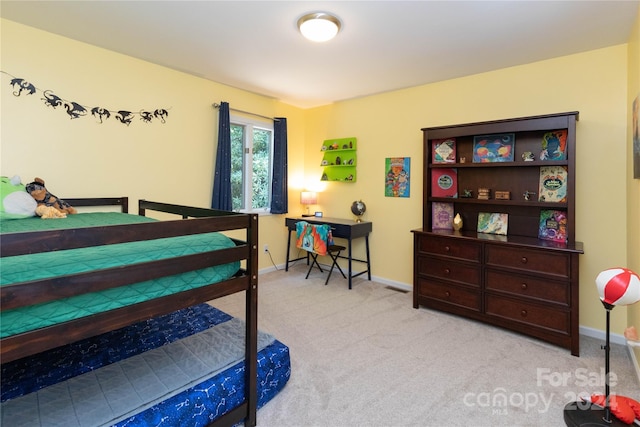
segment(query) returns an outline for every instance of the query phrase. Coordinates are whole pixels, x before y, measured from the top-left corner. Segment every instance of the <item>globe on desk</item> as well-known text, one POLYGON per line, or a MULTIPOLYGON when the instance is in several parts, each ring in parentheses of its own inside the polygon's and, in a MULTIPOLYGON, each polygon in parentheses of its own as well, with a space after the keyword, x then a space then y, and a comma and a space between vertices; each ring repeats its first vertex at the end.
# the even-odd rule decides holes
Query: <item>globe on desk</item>
POLYGON ((366 209, 366 207, 365 203, 360 200, 358 201, 354 201, 351 206, 351 211, 356 217, 356 222, 360 222, 362 221, 361 216, 365 213, 366 209))

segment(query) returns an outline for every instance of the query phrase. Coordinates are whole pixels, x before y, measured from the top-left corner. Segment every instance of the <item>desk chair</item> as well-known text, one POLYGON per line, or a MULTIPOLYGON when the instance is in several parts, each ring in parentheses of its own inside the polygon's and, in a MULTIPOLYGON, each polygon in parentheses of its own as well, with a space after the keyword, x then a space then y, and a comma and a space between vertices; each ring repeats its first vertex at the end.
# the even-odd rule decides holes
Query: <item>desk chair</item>
POLYGON ((312 259, 310 266, 305 278, 306 280, 315 264, 322 273, 324 271, 318 262, 317 257, 322 256, 329 255, 332 261, 325 284, 326 286, 336 266, 345 279, 347 278, 337 261, 340 254, 347 247, 334 244, 330 226, 326 224, 311 224, 305 221, 300 221, 296 223, 296 247, 303 250, 307 251, 312 259))

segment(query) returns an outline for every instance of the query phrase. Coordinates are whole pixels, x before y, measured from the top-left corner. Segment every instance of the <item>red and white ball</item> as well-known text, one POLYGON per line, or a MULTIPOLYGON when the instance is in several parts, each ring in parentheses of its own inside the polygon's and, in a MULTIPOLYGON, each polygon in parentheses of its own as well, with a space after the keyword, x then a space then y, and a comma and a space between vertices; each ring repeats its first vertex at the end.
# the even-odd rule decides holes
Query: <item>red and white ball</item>
POLYGON ((630 305, 640 301, 640 278, 635 272, 622 267, 603 270, 596 278, 596 283, 601 300, 606 303, 612 305, 630 305))

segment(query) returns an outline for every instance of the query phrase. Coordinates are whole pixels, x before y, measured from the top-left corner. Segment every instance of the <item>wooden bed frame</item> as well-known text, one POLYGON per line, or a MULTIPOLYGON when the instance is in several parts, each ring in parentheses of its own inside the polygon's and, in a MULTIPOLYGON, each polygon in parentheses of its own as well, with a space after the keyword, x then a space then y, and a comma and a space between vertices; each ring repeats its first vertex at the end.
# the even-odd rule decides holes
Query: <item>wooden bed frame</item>
MULTIPOLYGON (((4 338, 0 342, 0 361, 4 363, 93 336, 237 292, 246 291, 246 344, 245 348, 246 378, 245 402, 210 424, 217 426, 231 426, 243 420, 246 426, 256 426, 257 398, 257 308, 258 274, 258 216, 140 200, 139 215, 145 215, 147 210, 179 215, 181 219, 146 223, 18 233, 6 233, 1 236, 0 257, 104 245, 221 231, 244 230, 246 237, 244 241, 233 239, 235 247, 225 249, 85 273, 8 285, 0 287, 0 310, 6 310, 102 290, 236 261, 240 261, 243 265, 236 275, 224 281, 52 326, 4 338)), ((100 206, 119 206, 122 213, 128 213, 128 198, 64 199, 75 207, 100 206)))

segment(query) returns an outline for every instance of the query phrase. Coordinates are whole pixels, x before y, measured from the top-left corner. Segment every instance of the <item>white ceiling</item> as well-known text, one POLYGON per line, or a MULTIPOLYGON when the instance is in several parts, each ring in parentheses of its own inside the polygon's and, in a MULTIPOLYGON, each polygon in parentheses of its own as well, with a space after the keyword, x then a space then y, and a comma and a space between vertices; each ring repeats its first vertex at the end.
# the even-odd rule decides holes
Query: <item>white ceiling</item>
POLYGON ((228 85, 271 97, 304 108, 410 87, 610 46, 627 42, 640 1, 284 1, 1 1, 0 5, 0 15, 4 18, 228 85), (321 44, 306 41, 297 31, 296 20, 311 11, 327 11, 336 14, 343 22, 343 29, 334 40, 321 44))

